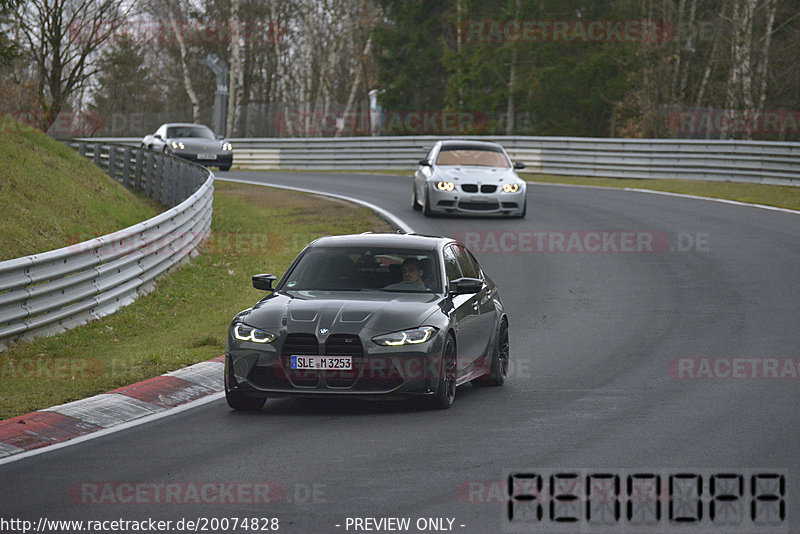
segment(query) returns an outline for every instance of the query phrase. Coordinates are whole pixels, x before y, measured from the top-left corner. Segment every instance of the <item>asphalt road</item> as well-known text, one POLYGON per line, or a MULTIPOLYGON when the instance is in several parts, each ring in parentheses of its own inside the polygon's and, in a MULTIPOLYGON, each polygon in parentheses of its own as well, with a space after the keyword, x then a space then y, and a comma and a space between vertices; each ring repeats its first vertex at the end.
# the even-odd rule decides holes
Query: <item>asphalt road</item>
MULTIPOLYGON (((452 410, 429 412, 412 404, 345 401, 273 400, 258 414, 234 413, 221 400, 141 426, 0 466, 0 518, 117 519, 277 518, 280 532, 391 531, 371 522, 354 523, 355 518, 410 518, 409 531, 499 532, 519 527, 526 531, 587 531, 586 498, 545 501, 539 523, 523 515, 537 507, 514 500, 517 523, 508 521, 504 492, 509 473, 542 474, 545 489, 569 477, 547 478, 564 473, 620 475, 623 492, 630 474, 661 475, 660 516, 649 526, 632 526, 623 502, 620 521, 608 520, 614 532, 800 532, 799 446, 800 356, 800 215, 691 199, 624 191, 535 185, 528 189, 528 217, 523 220, 425 218, 410 208, 410 177, 331 174, 230 172, 219 176, 277 183, 349 195, 377 204, 405 220, 415 231, 463 238, 499 286, 510 315, 511 368, 504 388, 459 388, 452 410), (698 481, 692 475, 702 476, 702 519, 678 525, 668 519, 697 517, 697 506, 669 507, 669 499, 698 481), (232 483, 234 504, 202 503, 204 483, 232 483), (172 503, 160 502, 148 483, 177 483, 172 503), (733 479, 731 509, 723 509, 720 488, 733 479), (120 503, 129 487, 139 489, 142 502, 120 503), (772 473, 785 476, 785 493, 772 485, 772 473), (768 515, 783 501, 787 519, 768 515), (558 523, 553 516, 582 518, 574 523, 558 523), (755 509, 757 521, 774 521, 761 531, 752 518, 755 509), (710 476, 722 473, 712 490, 710 476)), ((633 506, 642 521, 651 502, 633 506)), ((585 492, 584 486, 561 487, 561 492, 585 492)), ((630 478, 643 488, 653 479, 630 478)))

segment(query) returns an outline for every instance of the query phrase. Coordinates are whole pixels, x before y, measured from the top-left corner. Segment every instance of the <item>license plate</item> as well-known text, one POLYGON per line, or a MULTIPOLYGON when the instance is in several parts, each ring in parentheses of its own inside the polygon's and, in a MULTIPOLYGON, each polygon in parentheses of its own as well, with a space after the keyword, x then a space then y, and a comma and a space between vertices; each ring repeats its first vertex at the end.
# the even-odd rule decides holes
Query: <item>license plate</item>
POLYGON ((291 368, 299 370, 352 370, 352 356, 307 356, 293 355, 291 358, 291 368))
POLYGON ((476 195, 471 197, 471 200, 475 202, 487 202, 489 201, 489 197, 484 195, 476 195))
POLYGON ((217 155, 216 154, 208 153, 201 153, 199 154, 198 155, 198 159, 203 160, 213 160, 217 159, 217 155))

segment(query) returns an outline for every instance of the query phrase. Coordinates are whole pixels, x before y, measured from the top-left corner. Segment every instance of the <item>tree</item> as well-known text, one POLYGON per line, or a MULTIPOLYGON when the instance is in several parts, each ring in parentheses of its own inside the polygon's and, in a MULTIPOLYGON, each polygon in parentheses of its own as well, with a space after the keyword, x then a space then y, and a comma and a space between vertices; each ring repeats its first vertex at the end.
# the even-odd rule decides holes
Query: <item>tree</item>
POLYGON ((23 53, 34 65, 38 99, 40 108, 39 127, 46 132, 65 107, 70 97, 80 90, 98 71, 95 54, 123 21, 126 14, 115 0, 28 0, 19 6, 16 12, 16 20, 19 25, 24 48, 23 53))

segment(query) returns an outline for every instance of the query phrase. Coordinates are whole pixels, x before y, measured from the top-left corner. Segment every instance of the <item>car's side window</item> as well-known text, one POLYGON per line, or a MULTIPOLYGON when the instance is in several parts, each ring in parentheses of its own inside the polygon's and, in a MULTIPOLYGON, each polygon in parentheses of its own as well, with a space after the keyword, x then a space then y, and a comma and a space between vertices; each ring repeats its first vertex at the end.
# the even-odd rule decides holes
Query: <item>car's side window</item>
POLYGON ((473 278, 480 278, 480 271, 478 266, 472 260, 465 249, 460 246, 455 246, 455 256, 463 274, 463 276, 473 278))
POLYGON ((445 269, 448 285, 450 281, 455 280, 463 276, 460 269, 455 253, 452 246, 447 246, 444 250, 443 256, 445 265, 445 269))

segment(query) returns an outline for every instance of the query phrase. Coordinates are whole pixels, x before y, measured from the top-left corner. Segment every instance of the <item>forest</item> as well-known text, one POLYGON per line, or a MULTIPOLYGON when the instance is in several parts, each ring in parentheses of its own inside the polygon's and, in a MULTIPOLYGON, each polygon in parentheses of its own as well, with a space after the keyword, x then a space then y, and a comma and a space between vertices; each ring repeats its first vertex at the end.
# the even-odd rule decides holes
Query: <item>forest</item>
POLYGON ((0 111, 57 136, 142 136, 168 120, 213 124, 215 100, 227 110, 217 132, 228 137, 288 137, 386 135, 495 135, 800 140, 800 0, 187 0, 0 0, 0 111), (213 60, 223 67, 219 78, 208 65, 213 60))

